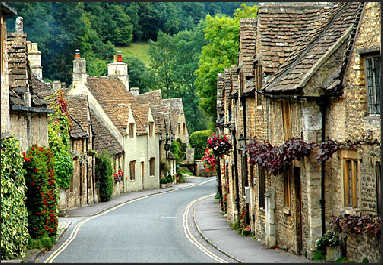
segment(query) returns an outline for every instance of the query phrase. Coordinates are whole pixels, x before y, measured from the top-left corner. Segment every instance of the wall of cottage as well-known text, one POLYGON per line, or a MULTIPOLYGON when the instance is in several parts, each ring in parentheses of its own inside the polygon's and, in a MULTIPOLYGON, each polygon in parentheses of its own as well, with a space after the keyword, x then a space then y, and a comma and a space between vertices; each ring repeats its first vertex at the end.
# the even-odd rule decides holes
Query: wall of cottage
POLYGON ((37 113, 15 112, 11 112, 10 117, 10 130, 13 135, 20 141, 20 149, 22 152, 27 150, 29 146, 35 144, 43 146, 48 146, 48 132, 47 128, 48 124, 47 115, 46 113, 37 113))

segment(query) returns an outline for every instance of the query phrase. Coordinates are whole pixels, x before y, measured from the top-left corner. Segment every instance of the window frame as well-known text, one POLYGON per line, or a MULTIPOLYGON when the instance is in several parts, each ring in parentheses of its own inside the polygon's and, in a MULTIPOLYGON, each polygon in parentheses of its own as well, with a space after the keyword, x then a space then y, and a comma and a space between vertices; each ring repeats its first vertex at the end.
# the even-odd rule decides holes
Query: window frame
POLYGON ((134 131, 135 123, 129 123, 129 138, 134 138, 134 131))
POLYGON ((136 173, 135 175, 136 171, 135 173, 136 169, 136 160, 133 160, 129 162, 129 177, 130 181, 135 181, 136 179, 136 173), (133 175, 132 173, 133 171, 133 175))
POLYGON ((342 187, 343 195, 343 207, 346 209, 359 210, 360 204, 360 171, 359 156, 357 151, 346 150, 342 150, 341 153, 342 187), (351 178, 350 180, 349 172, 351 172, 351 178), (348 164, 350 164, 351 168, 348 167, 348 164))
POLYGON ((381 101, 379 97, 381 97, 380 85, 380 69, 381 67, 379 54, 373 53, 374 54, 363 55, 364 65, 365 85, 367 92, 367 107, 368 115, 380 115, 380 109, 382 106, 380 105, 381 101), (370 81, 372 76, 372 82, 371 80, 372 88, 369 84, 369 79, 370 81), (379 67, 377 70, 375 64, 377 62, 379 67), (371 64, 367 63, 371 60, 371 64), (370 73, 370 69, 371 69, 371 76, 370 73), (369 67, 370 64, 371 68, 369 67))
POLYGON ((152 137, 153 137, 154 133, 154 122, 149 122, 149 136, 152 137))
POLYGON ((148 175, 152 176, 155 176, 155 157, 151 157, 153 158, 150 158, 149 162, 150 174, 148 175))

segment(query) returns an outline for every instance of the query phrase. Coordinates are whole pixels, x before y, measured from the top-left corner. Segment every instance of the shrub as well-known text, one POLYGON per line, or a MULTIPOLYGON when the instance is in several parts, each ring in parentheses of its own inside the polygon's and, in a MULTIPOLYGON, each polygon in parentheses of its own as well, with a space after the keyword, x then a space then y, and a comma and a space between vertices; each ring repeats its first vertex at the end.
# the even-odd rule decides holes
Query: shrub
POLYGON ((24 252, 27 246, 29 236, 28 233, 28 213, 25 204, 25 189, 26 191, 25 181, 23 173, 23 161, 19 149, 17 140, 13 137, 1 140, 1 224, 1 243, 0 256, 2 260, 24 255, 24 252))
POLYGON ((186 148, 186 144, 182 143, 178 138, 177 141, 172 142, 171 147, 170 145, 170 150, 173 154, 178 162, 185 160, 186 156, 186 152, 185 154, 186 148))
POLYGON ((50 107, 54 109, 54 113, 48 114, 49 120, 48 129, 49 145, 54 157, 54 168, 56 176, 57 182, 58 187, 65 189, 69 188, 70 186, 73 169, 73 159, 70 153, 70 137, 69 132, 71 129, 71 122, 70 117, 68 112, 67 103, 63 96, 63 92, 64 91, 60 90, 54 94, 55 98, 53 102, 50 107))
POLYGON ((202 158, 206 146, 207 140, 214 132, 211 130, 205 130, 201 131, 196 131, 191 134, 189 140, 190 144, 195 150, 194 155, 194 159, 197 160, 201 159, 201 156, 202 158))
POLYGON ((57 205, 56 200, 56 182, 53 164, 53 155, 49 148, 41 147, 34 145, 28 149, 27 153, 24 153, 24 168, 26 171, 25 180, 26 178, 27 191, 26 195, 27 197, 26 204, 28 211, 28 227, 29 233, 32 239, 42 238, 47 236, 55 238, 56 236, 58 221, 56 209, 57 205))
POLYGON ((102 202, 109 201, 111 198, 113 191, 113 183, 112 174, 113 172, 111 159, 110 155, 102 151, 101 155, 96 156, 96 164, 95 171, 97 178, 97 183, 99 190, 99 195, 102 202))

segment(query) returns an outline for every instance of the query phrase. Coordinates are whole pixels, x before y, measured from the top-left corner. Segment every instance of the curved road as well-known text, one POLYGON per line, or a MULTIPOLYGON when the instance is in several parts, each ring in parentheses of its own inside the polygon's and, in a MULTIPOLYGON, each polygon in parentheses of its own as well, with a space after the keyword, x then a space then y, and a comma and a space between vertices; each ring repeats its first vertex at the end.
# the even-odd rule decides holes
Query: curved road
MULTIPOLYGON (((216 192, 216 179, 196 179, 191 179, 196 185, 189 188, 176 190, 172 192, 154 195, 122 206, 103 215, 92 218, 84 223, 73 240, 69 245, 54 258, 53 262, 162 262, 166 263, 175 262, 179 263, 210 262, 217 262, 199 249, 185 236, 183 218, 183 214, 187 205, 192 201, 206 195, 216 192)), ((53 258, 51 252, 48 260, 53 258)))

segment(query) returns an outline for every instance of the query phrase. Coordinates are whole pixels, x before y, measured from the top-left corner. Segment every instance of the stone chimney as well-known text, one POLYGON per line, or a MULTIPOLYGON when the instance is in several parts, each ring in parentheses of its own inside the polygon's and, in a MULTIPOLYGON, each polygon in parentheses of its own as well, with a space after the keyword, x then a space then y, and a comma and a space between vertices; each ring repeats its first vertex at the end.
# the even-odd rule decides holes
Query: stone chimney
POLYGON ((28 61, 30 65, 32 74, 35 74, 40 81, 42 79, 42 75, 41 56, 41 51, 38 50, 37 43, 32 43, 29 41, 27 41, 28 59, 28 61))
POLYGON ((139 95, 139 87, 131 87, 130 90, 130 92, 134 95, 139 95))
POLYGON ((72 84, 73 89, 80 90, 86 89, 85 84, 87 79, 86 68, 86 63, 85 58, 81 58, 80 55, 80 51, 76 48, 73 64, 72 84))
POLYGON ((56 91, 60 89, 61 87, 61 82, 58 80, 54 80, 53 83, 53 90, 56 91))
POLYGON ((108 76, 112 77, 116 77, 121 80, 121 81, 129 92, 129 85, 128 66, 128 65, 122 61, 122 56, 120 51, 118 51, 118 54, 113 56, 113 63, 109 63, 108 66, 108 76))

